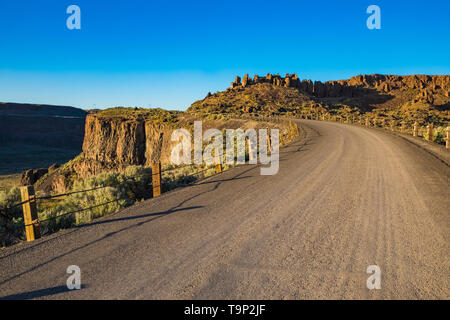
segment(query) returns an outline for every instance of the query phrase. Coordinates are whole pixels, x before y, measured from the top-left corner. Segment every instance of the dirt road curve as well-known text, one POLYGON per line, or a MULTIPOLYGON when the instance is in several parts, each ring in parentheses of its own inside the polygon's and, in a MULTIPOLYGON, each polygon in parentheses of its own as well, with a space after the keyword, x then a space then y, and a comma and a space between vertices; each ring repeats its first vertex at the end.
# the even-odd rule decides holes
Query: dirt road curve
POLYGON ((300 122, 307 135, 281 151, 280 171, 276 176, 261 176, 258 167, 245 165, 211 178, 199 184, 168 193, 81 228, 68 230, 32 243, 0 251, 0 296, 5 298, 80 299, 96 298, 157 299, 195 298, 294 299, 314 298, 325 299, 387 299, 450 298, 450 210, 449 167, 420 148, 400 138, 381 131, 354 126, 305 120, 300 122), (83 290, 68 291, 66 287, 66 267, 77 264, 81 269, 83 290), (367 290, 368 265, 379 265, 382 277, 381 290, 367 290))

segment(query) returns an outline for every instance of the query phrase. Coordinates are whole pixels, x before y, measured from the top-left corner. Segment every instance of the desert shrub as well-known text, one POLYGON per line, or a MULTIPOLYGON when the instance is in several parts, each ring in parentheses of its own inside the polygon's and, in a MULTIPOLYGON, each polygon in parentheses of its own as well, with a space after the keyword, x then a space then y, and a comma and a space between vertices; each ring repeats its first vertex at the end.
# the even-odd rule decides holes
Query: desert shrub
MULTIPOLYGON (((445 141, 446 135, 446 127, 444 126, 437 126, 439 127, 434 127, 433 134, 433 142, 440 144, 444 144, 447 142, 445 141)), ((428 140, 429 136, 428 133, 428 129, 424 126, 422 126, 419 130, 419 136, 424 138, 424 139, 428 140)))
POLYGON ((19 239, 23 237, 23 224, 22 207, 20 206, 13 207, 15 204, 20 203, 21 199, 20 192, 19 188, 15 187, 7 191, 0 191, 0 246, 6 246, 16 242, 19 239))
POLYGON ((445 144, 446 142, 445 138, 446 138, 447 133, 446 132, 446 127, 440 126, 435 128, 434 133, 433 141, 439 144, 445 144))
POLYGON ((112 172, 107 172, 81 180, 75 181, 71 192, 76 192, 84 190, 92 190, 85 192, 75 193, 68 196, 61 202, 54 206, 43 210, 39 210, 39 216, 40 220, 47 220, 46 226, 49 232, 53 232, 65 228, 89 222, 96 218, 111 214, 148 196, 151 182, 151 169, 137 166, 131 166, 125 169, 124 173, 112 172), (72 212, 77 213, 67 215, 72 212))

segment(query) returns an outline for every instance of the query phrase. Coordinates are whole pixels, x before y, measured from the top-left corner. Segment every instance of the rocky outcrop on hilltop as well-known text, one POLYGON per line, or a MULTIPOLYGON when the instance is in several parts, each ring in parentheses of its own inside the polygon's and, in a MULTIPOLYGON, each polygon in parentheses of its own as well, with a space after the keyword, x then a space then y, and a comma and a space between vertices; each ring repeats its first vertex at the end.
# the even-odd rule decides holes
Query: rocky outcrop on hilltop
POLYGON ((224 91, 208 95, 205 99, 194 102, 187 111, 193 113, 262 113, 266 115, 283 114, 290 113, 294 115, 300 112, 310 112, 304 109, 328 108, 332 110, 343 107, 361 113, 369 112, 375 109, 395 111, 407 103, 412 104, 427 104, 439 111, 450 110, 450 75, 412 75, 404 76, 375 74, 369 75, 359 75, 346 80, 328 81, 324 82, 301 79, 296 73, 287 74, 283 77, 278 74, 268 74, 264 77, 256 75, 252 78, 247 74, 241 79, 238 75, 229 88, 224 91))
POLYGON ((329 81, 323 83, 320 81, 302 80, 295 74, 286 74, 284 78, 278 75, 267 74, 264 78, 257 75, 256 74, 252 80, 247 73, 241 82, 239 75, 231 85, 229 89, 245 88, 245 87, 262 83, 267 83, 281 87, 290 87, 297 88, 305 93, 319 98, 332 97, 352 97, 369 92, 365 89, 374 89, 378 91, 389 92, 396 89, 404 90, 411 89, 419 90, 419 99, 422 98, 430 100, 433 94, 438 94, 449 97, 450 91, 450 76, 444 75, 414 75, 404 76, 373 74, 374 75, 358 75, 347 80, 329 81))

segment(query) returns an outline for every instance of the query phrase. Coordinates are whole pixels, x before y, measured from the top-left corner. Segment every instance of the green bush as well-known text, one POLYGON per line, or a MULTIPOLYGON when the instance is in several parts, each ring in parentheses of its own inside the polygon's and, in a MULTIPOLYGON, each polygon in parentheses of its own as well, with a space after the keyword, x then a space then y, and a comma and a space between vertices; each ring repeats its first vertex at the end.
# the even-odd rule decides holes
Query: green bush
POLYGON ((121 209, 150 196, 151 194, 151 169, 137 166, 130 166, 125 169, 124 173, 112 172, 102 173, 98 175, 89 177, 83 180, 75 181, 71 192, 76 192, 84 190, 92 190, 90 191, 71 194, 65 198, 62 202, 50 207, 46 206, 42 206, 42 210, 38 210, 40 220, 47 220, 48 231, 53 232, 65 228, 86 223, 92 221, 93 219, 117 212, 121 209), (71 211, 76 213, 67 215, 71 211))
POLYGON ((22 206, 18 206, 11 208, 14 205, 21 202, 20 190, 16 186, 7 192, 5 191, 0 191, 0 246, 6 246, 16 242, 18 238, 19 239, 23 237, 23 221, 22 206))

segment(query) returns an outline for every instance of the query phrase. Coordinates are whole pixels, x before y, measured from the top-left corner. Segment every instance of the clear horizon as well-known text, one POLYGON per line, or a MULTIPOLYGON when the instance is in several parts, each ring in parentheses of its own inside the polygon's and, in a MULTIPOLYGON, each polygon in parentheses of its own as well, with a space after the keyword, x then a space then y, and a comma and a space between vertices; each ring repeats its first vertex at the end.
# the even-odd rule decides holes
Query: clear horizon
POLYGON ((356 4, 352 1, 319 1, 313 4, 296 1, 281 1, 275 5, 269 1, 229 1, 225 3, 201 1, 190 3, 178 1, 163 2, 134 0, 115 4, 105 1, 48 1, 44 3, 6 0, 0 4, 0 35, 3 41, 0 55, 0 101, 7 102, 65 105, 86 109, 119 106, 158 107, 171 110, 184 110, 197 100, 204 98, 208 92, 222 91, 228 87, 236 75, 276 73, 297 73, 300 78, 323 81, 346 79, 359 74, 450 74, 450 44, 445 40, 450 30, 448 15, 450 5, 449 1, 362 1, 356 4), (376 3, 381 9, 381 30, 370 30, 366 27, 367 7, 376 3), (70 30, 66 28, 67 6, 77 4, 81 10, 81 30, 70 30))

